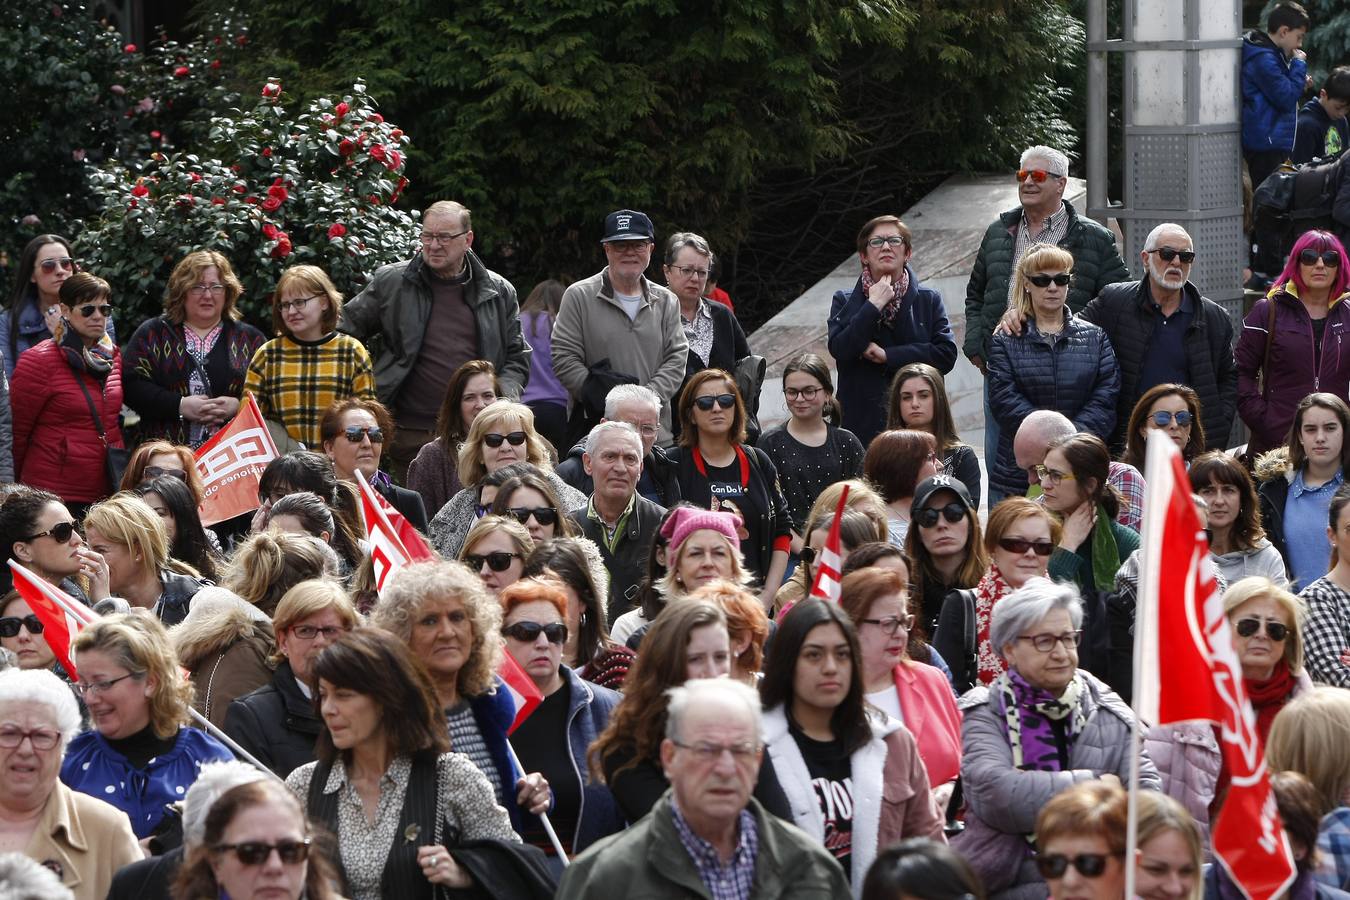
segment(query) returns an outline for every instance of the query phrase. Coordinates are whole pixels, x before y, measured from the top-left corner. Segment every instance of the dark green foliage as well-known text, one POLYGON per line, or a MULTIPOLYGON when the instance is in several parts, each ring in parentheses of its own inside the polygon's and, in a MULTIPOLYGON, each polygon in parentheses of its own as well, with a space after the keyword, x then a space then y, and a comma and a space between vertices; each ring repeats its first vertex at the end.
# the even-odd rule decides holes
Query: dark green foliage
POLYGON ((1314 79, 1314 92, 1320 89, 1325 78, 1333 68, 1350 64, 1350 6, 1343 0, 1310 0, 1306 5, 1313 24, 1303 46, 1308 55, 1309 70, 1314 79))

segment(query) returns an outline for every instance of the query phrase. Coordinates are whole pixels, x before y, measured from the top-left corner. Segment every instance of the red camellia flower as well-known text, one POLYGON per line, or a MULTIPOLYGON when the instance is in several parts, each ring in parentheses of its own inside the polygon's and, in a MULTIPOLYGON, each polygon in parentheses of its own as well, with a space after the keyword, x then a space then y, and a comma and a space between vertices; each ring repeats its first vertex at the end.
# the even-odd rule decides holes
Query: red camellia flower
POLYGON ((389 150, 386 165, 392 172, 396 170, 403 164, 403 156, 396 150, 389 150))
POLYGON ((174 71, 175 77, 182 78, 187 77, 190 73, 190 69, 186 66, 178 66, 174 71))
POLYGON ((247 43, 247 39, 246 35, 239 35, 236 39, 237 43, 241 46, 245 45, 247 43))
POLYGON ((378 124, 383 122, 384 120, 381 114, 373 113, 368 117, 368 121, 373 122, 378 124))
POLYGON ((349 139, 342 139, 340 142, 338 147, 340 155, 344 157, 350 156, 356 151, 356 146, 354 142, 349 139))
POLYGON ((261 230, 264 236, 269 240, 275 240, 280 233, 280 229, 275 225, 271 223, 263 223, 261 230))
POLYGON ((267 199, 263 200, 261 205, 264 210, 269 211, 275 211, 282 205, 282 201, 274 197, 269 196, 267 199))
POLYGON ((328 230, 327 234, 330 239, 341 237, 346 234, 347 229, 345 227, 342 223, 334 223, 328 230))
POLYGON ((257 197, 253 196, 248 196, 244 198, 246 203, 250 205, 257 205, 259 201, 257 197))
POLYGON ((227 202, 225 198, 216 196, 211 198, 211 203, 214 205, 219 205, 223 206, 227 202))
POLYGON ((135 197, 142 197, 146 196, 150 193, 149 188, 139 181, 131 190, 131 194, 135 197))
POLYGON ((280 90, 280 85, 274 82, 270 82, 263 87, 262 92, 262 97, 273 98, 279 96, 280 90))
POLYGON ((133 54, 137 52, 138 48, 134 43, 129 43, 124 46, 124 52, 129 54, 133 54))
POLYGON ((137 208, 138 204, 137 200, 133 198, 128 202, 128 207, 133 209, 137 208))
POLYGON ((288 199, 288 191, 282 184, 281 179, 277 179, 271 187, 269 187, 267 192, 269 197, 282 202, 288 199))
POLYGON ((233 186, 232 190, 237 193, 241 194, 246 193, 247 189, 244 184, 238 184, 233 186))
POLYGON ((371 157, 377 160, 383 161, 386 157, 386 152, 384 146, 379 144, 374 144, 369 151, 371 157))
POLYGON ((400 129, 394 129, 390 135, 391 139, 395 141, 400 141, 403 136, 404 132, 400 129))
POLYGON ((335 115, 340 119, 346 115, 350 109, 349 104, 345 102, 339 102, 335 108, 335 115))
POLYGON ((191 172, 193 173, 189 173, 190 180, 194 182, 201 182, 202 178, 199 173, 191 172))
POLYGON ((281 259, 289 255, 292 251, 292 244, 289 238, 285 233, 280 233, 278 237, 277 241, 270 254, 272 258, 281 259))
POLYGON ((268 147, 264 147, 260 154, 264 157, 270 158, 273 154, 272 148, 268 147))
POLYGON ((153 130, 149 133, 149 137, 153 140, 160 140, 162 136, 161 132, 157 130, 153 130))
POLYGON ((221 68, 221 59, 214 59, 210 64, 210 69, 217 70, 221 68))

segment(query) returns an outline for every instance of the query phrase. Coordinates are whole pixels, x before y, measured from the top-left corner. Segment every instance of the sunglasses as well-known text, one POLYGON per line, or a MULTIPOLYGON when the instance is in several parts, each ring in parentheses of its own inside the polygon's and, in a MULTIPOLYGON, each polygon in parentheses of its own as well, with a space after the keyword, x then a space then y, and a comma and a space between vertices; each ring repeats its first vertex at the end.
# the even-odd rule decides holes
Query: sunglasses
POLYGON ((1017 179, 1020 183, 1030 177, 1034 183, 1043 183, 1049 178, 1053 178, 1057 179, 1064 176, 1041 169, 1020 169, 1017 173, 1017 179))
POLYGON ((1158 411, 1151 414, 1150 418, 1157 427, 1162 428, 1167 427, 1174 420, 1179 427, 1188 427, 1193 423, 1194 417, 1189 411, 1182 411, 1174 413, 1166 411, 1158 411))
POLYGON ((485 555, 467 554, 463 557, 463 562, 476 572, 481 570, 485 562, 492 572, 505 572, 511 565, 513 559, 521 558, 521 554, 502 551, 495 551, 485 555))
POLYGON ((566 624, 559 622, 545 624, 529 621, 521 621, 502 628, 503 635, 525 643, 533 643, 542 632, 550 643, 562 645, 566 640, 568 632, 566 624))
MULTIPOLYGON (((1262 621, 1255 618, 1242 618, 1236 623, 1235 630, 1240 637, 1249 638, 1257 634, 1261 629, 1262 621)), ((1273 641, 1280 642, 1286 639, 1289 629, 1281 623, 1270 621, 1264 622, 1266 636, 1273 641)))
POLYGON ((1191 264, 1194 260, 1196 255, 1194 251, 1183 250, 1179 250, 1169 247, 1163 247, 1145 251, 1149 253, 1155 253, 1162 259, 1167 262, 1171 262, 1179 257, 1182 264, 1191 264))
POLYGON ((1105 854, 1081 854, 1071 857, 1060 854, 1050 854, 1036 856, 1036 866, 1042 877, 1048 880, 1062 878, 1071 864, 1085 878, 1096 878, 1101 876, 1105 871, 1109 856, 1105 854))
POLYGON ((347 441, 354 444, 360 444, 364 437, 368 437, 372 443, 382 443, 384 440, 384 435, 382 429, 378 427, 367 427, 349 426, 344 431, 344 435, 347 441))
POLYGON ((0 618, 0 638, 14 638, 22 627, 26 628, 31 635, 43 634, 44 627, 39 618, 33 614, 21 617, 13 616, 0 618))
POLYGON ((106 317, 110 317, 113 311, 113 306, 109 304, 103 304, 99 305, 91 304, 74 308, 82 317, 87 318, 92 317, 96 312, 106 317))
POLYGON ((1312 248, 1306 248, 1299 254, 1299 262, 1303 265, 1310 266, 1315 265, 1319 258, 1327 268, 1335 268, 1339 267, 1341 260, 1339 252, 1332 250, 1326 250, 1319 252, 1312 248))
POLYGON ((1018 538, 1003 538, 998 541, 1000 547, 1009 552, 1020 555, 1024 554, 1031 548, 1037 556, 1047 557, 1051 555, 1054 549, 1054 544, 1048 540, 1030 540, 1018 538))
POLYGON ((956 501, 940 508, 934 507, 926 507, 918 511, 914 516, 914 521, 920 526, 926 528, 935 527, 938 523, 939 515, 952 525, 961 521, 966 516, 966 507, 956 501))
POLYGON ((76 266, 75 260, 69 257, 45 259, 38 265, 44 273, 50 274, 59 268, 75 272, 76 266))
POLYGON ((185 482, 189 479, 187 473, 184 469, 167 468, 156 466, 147 466, 143 471, 143 480, 147 480, 159 477, 166 476, 175 478, 185 482))
POLYGON ((694 402, 701 411, 711 411, 715 405, 720 406, 723 410, 732 408, 735 404, 735 396, 729 393, 713 396, 704 396, 696 398, 694 402))
POLYGON ((552 526, 558 521, 558 513, 555 507, 544 507, 530 508, 521 507, 517 508, 509 508, 506 512, 524 526, 532 515, 539 525, 546 527, 552 526))
POLYGON ((72 521, 60 523, 47 530, 33 534, 24 539, 26 541, 32 541, 42 537, 50 537, 58 543, 67 543, 75 532, 76 528, 76 523, 72 521))
POLYGON ((527 436, 525 431, 515 431, 506 435, 495 433, 489 433, 484 436, 484 441, 488 447, 496 449, 501 446, 503 442, 507 442, 512 446, 519 446, 525 443, 527 436))
POLYGON ((260 842, 244 842, 233 844, 217 844, 211 849, 217 853, 234 852, 239 862, 245 866, 257 866, 266 862, 275 849, 283 864, 292 865, 304 862, 307 858, 310 848, 310 839, 305 839, 300 841, 281 841, 275 844, 260 842))
POLYGON ((1071 274, 1067 273, 1061 273, 1053 275, 1043 274, 1027 275, 1027 280, 1034 285, 1040 288, 1048 287, 1052 282, 1059 287, 1067 286, 1071 280, 1071 274))

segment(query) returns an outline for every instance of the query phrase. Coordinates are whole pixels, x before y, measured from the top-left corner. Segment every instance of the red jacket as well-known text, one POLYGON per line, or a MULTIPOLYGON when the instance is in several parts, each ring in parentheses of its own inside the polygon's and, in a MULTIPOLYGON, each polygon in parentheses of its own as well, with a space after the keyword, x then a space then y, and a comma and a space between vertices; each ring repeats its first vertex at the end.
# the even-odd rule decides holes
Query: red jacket
POLYGON ((905 660, 892 671, 905 725, 915 737, 921 758, 927 768, 931 785, 935 787, 954 779, 959 774, 962 748, 961 719, 950 684, 940 670, 932 666, 905 660))
POLYGON ((76 378, 82 377, 95 407, 99 407, 108 446, 123 447, 119 418, 123 399, 120 353, 115 351, 112 368, 104 383, 85 373, 76 374, 57 345, 49 338, 21 355, 10 383, 13 424, 13 450, 16 476, 21 483, 51 491, 70 503, 92 503, 110 494, 105 465, 106 448, 95 427, 90 408, 76 378))

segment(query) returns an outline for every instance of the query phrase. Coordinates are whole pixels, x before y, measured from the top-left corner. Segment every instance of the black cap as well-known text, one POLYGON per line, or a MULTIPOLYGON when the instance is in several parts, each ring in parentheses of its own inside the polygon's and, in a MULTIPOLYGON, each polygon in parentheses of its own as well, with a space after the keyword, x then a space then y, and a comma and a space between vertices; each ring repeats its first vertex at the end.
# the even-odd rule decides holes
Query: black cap
POLYGON ((654 228, 648 216, 641 212, 625 209, 608 214, 605 223, 605 235, 602 239, 601 243, 617 241, 636 240, 654 241, 654 228))
POLYGON ((946 474, 938 474, 924 480, 916 487, 911 507, 915 511, 923 509, 931 496, 939 491, 946 490, 954 492, 968 509, 975 510, 968 488, 961 480, 946 474))

